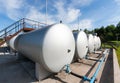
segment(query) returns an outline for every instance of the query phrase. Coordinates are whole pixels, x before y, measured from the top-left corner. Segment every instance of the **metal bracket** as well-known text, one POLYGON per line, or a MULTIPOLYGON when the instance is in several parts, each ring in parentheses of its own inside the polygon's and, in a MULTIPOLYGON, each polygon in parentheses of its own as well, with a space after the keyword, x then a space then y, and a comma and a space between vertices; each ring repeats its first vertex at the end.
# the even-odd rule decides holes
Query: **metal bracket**
POLYGON ((65 66, 65 71, 66 73, 70 73, 71 72, 70 65, 68 64, 66 65, 65 66))

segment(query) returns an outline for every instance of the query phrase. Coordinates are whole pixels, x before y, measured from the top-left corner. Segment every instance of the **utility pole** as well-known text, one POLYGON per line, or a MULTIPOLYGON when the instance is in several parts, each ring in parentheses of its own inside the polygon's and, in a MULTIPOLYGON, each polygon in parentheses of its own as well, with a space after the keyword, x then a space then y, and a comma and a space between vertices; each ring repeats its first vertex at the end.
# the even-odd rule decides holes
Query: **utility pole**
POLYGON ((47 24, 47 2, 48 4, 47 0, 46 1, 46 26, 47 24))
POLYGON ((78 30, 80 30, 79 25, 79 15, 78 18, 78 30))

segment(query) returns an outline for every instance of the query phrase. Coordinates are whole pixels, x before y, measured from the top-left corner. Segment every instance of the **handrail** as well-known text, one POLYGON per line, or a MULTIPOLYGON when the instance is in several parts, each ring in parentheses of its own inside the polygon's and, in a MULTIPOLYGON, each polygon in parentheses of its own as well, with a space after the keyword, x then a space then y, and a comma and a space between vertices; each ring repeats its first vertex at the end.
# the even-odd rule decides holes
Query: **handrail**
POLYGON ((4 39, 5 38, 10 35, 12 35, 20 30, 24 28, 39 28, 43 26, 43 25, 46 26, 47 24, 36 21, 26 18, 23 18, 19 20, 10 25, 2 30, 0 30, 0 38, 4 39))
POLYGON ((6 34, 17 28, 19 25, 16 26, 5 33, 2 34, 4 35, 0 35, 0 37, 4 36, 6 34))
POLYGON ((0 31, 1 32, 9 28, 15 24, 21 22, 21 21, 24 22, 28 21, 35 22, 35 23, 47 25, 46 23, 43 23, 36 21, 26 18, 23 18, 15 22, 7 27, 0 31))
POLYGON ((17 23, 21 21, 22 20, 24 19, 21 19, 17 21, 7 27, 0 31, 0 34, 3 30, 4 31, 12 26, 17 23))
MULTIPOLYGON (((1 33, 6 31, 6 32, 9 32, 11 29, 10 28, 12 28, 13 29, 13 27, 12 26, 16 25, 16 24, 19 25, 16 28, 19 27, 20 25, 23 25, 22 28, 25 27, 26 25, 29 25, 32 26, 31 28, 35 28, 37 26, 33 27, 33 25, 38 25, 39 28, 40 24, 42 25, 43 24, 43 25, 47 25, 45 23, 41 23, 42 22, 35 21, 27 18, 23 18, 19 20, 4 29, 0 31, 1 34, 1 33), (27 21, 33 22, 33 24, 27 23, 27 21), (10 30, 7 29, 10 29, 10 30), (25 26, 24 25, 25 24, 25 26), (7 30, 8 30, 8 31, 7 30)), ((0 37, 1 37, 1 36, 0 37)))
POLYGON ((42 23, 37 21, 26 18, 24 18, 22 19, 28 20, 34 22, 41 24, 43 24, 48 25, 46 23, 42 23))

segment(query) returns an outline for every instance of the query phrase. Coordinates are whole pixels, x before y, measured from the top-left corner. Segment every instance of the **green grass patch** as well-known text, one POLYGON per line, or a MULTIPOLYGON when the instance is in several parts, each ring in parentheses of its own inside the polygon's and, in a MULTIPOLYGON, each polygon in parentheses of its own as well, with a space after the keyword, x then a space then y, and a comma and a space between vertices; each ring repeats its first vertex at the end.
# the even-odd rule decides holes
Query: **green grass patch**
POLYGON ((0 37, 0 42, 3 41, 2 37, 1 39, 0 37))
POLYGON ((102 46, 102 48, 112 48, 109 44, 105 43, 103 43, 102 46))
POLYGON ((120 46, 119 46, 116 51, 118 60, 118 61, 120 67, 120 46))
POLYGON ((103 43, 102 46, 104 48, 112 48, 115 47, 116 48, 116 52, 118 60, 119 65, 120 67, 120 40, 119 42, 117 41, 110 41, 107 43, 103 43), (113 47, 112 46, 113 44, 113 47))

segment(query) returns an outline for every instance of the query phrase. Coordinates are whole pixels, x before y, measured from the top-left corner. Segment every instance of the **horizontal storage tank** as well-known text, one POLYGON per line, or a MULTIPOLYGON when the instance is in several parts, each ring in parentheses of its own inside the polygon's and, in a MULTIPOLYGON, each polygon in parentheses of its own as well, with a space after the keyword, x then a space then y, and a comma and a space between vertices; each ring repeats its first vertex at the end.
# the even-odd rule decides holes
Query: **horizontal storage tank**
POLYGON ((94 51, 94 39, 92 34, 88 34, 88 49, 89 53, 95 52, 94 51))
POLYGON ((92 36, 94 37, 94 50, 96 51, 98 48, 98 39, 96 35, 92 36))
POLYGON ((74 38, 72 32, 66 25, 62 24, 52 24, 54 25, 47 26, 43 28, 29 32, 28 33, 19 35, 15 40, 15 49, 27 57, 35 62, 36 62, 42 65, 47 71, 52 72, 59 72, 66 64, 70 64, 73 58, 75 49, 75 43, 74 38))
POLYGON ((78 56, 79 58, 83 58, 87 55, 88 49, 88 42, 86 33, 82 31, 78 31, 80 32, 73 32, 76 44, 76 50, 75 57, 78 56))
POLYGON ((14 44, 15 40, 18 36, 17 34, 16 36, 15 36, 8 41, 8 46, 10 46, 14 51, 15 49, 14 44))
POLYGON ((99 36, 98 38, 98 49, 100 49, 101 45, 101 41, 99 36))
POLYGON ((19 36, 17 35, 24 34, 24 32, 21 32, 15 36, 8 41, 7 42, 8 47, 9 46, 14 50, 15 50, 14 43, 15 43, 15 39, 19 36))

